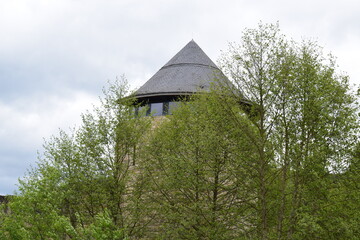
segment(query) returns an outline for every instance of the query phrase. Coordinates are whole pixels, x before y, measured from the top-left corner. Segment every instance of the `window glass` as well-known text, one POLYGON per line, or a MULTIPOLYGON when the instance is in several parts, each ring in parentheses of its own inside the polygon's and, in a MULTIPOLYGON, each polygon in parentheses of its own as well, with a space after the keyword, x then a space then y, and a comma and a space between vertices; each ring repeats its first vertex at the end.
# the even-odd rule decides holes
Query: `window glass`
POLYGON ((146 104, 146 105, 135 108, 135 115, 138 116, 147 116, 152 115, 152 116, 171 115, 176 108, 177 107, 179 106, 179 102, 164 102, 162 103, 156 103, 146 104))
POLYGON ((147 110, 148 106, 146 105, 144 106, 136 107, 135 110, 135 115, 138 116, 143 116, 147 115, 147 110))
POLYGON ((179 102, 169 102, 168 110, 168 114, 170 114, 171 115, 176 108, 177 107, 179 106, 179 102))
POLYGON ((155 116, 161 116, 163 113, 163 103, 153 103, 151 104, 151 108, 150 110, 152 115, 155 116))

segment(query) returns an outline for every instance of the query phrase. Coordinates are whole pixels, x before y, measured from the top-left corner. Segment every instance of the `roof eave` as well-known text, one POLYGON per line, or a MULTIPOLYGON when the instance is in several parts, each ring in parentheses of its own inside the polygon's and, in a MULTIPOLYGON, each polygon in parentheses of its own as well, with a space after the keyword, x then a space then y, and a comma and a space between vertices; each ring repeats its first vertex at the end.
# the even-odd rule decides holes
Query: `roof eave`
POLYGON ((135 98, 139 99, 155 97, 162 96, 185 96, 192 95, 196 92, 161 92, 159 93, 149 93, 139 94, 135 94, 135 98))

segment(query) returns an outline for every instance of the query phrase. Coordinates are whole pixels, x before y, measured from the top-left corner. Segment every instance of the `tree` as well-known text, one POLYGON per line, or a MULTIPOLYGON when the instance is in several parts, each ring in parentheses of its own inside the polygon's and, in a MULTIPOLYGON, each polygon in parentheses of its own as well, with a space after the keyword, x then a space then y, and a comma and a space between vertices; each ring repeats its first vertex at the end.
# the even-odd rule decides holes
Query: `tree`
MULTIPOLYGON (((291 239, 336 238, 327 229, 328 217, 325 206, 330 203, 331 192, 330 187, 337 187, 330 183, 333 175, 345 171, 357 136, 358 124, 356 113, 356 98, 348 83, 348 77, 337 73, 336 64, 332 57, 326 59, 316 43, 287 41, 280 33, 278 25, 268 25, 260 24, 258 29, 248 29, 239 45, 232 44, 229 51, 222 59, 223 69, 233 80, 238 90, 253 103, 252 110, 256 116, 252 120, 257 130, 255 139, 259 140, 257 167, 258 191, 258 221, 257 230, 259 239, 291 239)), ((242 95, 236 94, 235 99, 242 95)))
POLYGON ((8 203, 12 213, 0 216, 0 239, 124 239, 128 238, 165 239, 359 239, 359 147, 357 139, 359 130, 357 97, 349 85, 347 76, 339 73, 333 57, 324 55, 317 44, 305 41, 300 43, 288 40, 280 32, 278 25, 260 24, 258 28, 246 30, 240 44, 232 44, 221 60, 222 67, 234 84, 218 88, 216 83, 210 92, 196 94, 180 105, 172 115, 155 119, 134 114, 134 103, 123 85, 110 87, 100 109, 84 114, 82 126, 70 133, 62 132, 45 143, 45 151, 38 164, 20 183, 19 194, 8 203))
POLYGON ((146 211, 141 206, 141 196, 145 186, 142 181, 141 174, 134 174, 134 166, 136 155, 149 128, 150 122, 148 118, 135 117, 133 103, 125 84, 121 82, 117 82, 104 91, 106 97, 101 101, 102 106, 95 109, 93 113, 88 112, 82 116, 82 126, 69 133, 62 131, 44 144, 44 154, 40 156, 36 168, 30 170, 26 177, 20 180, 18 196, 10 203, 11 214, 4 217, 4 224, 0 227, 1 239, 64 239, 71 238, 82 239, 86 238, 97 239, 119 239, 128 236, 141 236, 143 229, 147 226, 142 222, 142 216, 146 211))
MULTIPOLYGON (((252 211, 253 197, 247 188, 251 187, 253 180, 252 175, 253 171, 247 172, 244 166, 252 164, 253 147, 246 137, 241 135, 241 131, 229 119, 219 103, 221 96, 217 91, 192 97, 189 103, 184 103, 155 130, 150 139, 144 159, 144 165, 148 173, 152 189, 149 197, 153 199, 157 220, 155 224, 159 228, 157 234, 151 238, 159 237, 163 239, 234 239, 240 235, 246 236, 249 226, 252 222, 252 211)), ((230 103, 239 120, 248 131, 254 131, 240 105, 234 102, 230 103)), ((232 99, 225 98, 228 102, 232 99)))

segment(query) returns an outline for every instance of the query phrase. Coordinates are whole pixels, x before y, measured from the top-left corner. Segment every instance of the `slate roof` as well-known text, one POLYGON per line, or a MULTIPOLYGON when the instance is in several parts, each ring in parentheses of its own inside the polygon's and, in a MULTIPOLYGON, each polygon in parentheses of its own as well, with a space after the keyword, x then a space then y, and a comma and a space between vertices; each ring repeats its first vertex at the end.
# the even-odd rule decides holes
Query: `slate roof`
POLYGON ((195 41, 192 40, 182 49, 154 75, 142 86, 135 92, 135 96, 139 99, 166 95, 171 96, 171 95, 175 96, 188 95, 202 90, 206 91, 210 89, 211 82, 216 82, 216 78, 220 82, 231 84, 228 79, 198 45, 195 41))

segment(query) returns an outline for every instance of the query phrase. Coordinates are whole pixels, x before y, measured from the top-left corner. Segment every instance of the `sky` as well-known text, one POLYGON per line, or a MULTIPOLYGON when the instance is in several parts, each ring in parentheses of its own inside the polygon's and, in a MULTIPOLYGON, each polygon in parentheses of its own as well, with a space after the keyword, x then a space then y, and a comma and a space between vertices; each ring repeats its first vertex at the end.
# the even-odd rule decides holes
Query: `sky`
POLYGON ((330 52, 336 57, 340 69, 349 75, 351 84, 360 84, 360 1, 356 0, 271 0, 105 0, 0 0, 0 195, 12 194, 16 191, 18 179, 22 177, 31 166, 36 167, 38 153, 43 152, 42 144, 53 135, 57 135, 60 129, 68 130, 80 124, 80 115, 97 103, 107 82, 125 75, 133 90, 140 87, 183 47, 193 38, 215 63, 231 42, 239 42, 244 28, 255 28, 260 21, 264 23, 274 23, 279 22, 281 31, 288 37, 298 41, 309 38, 324 47, 324 52, 330 52))

